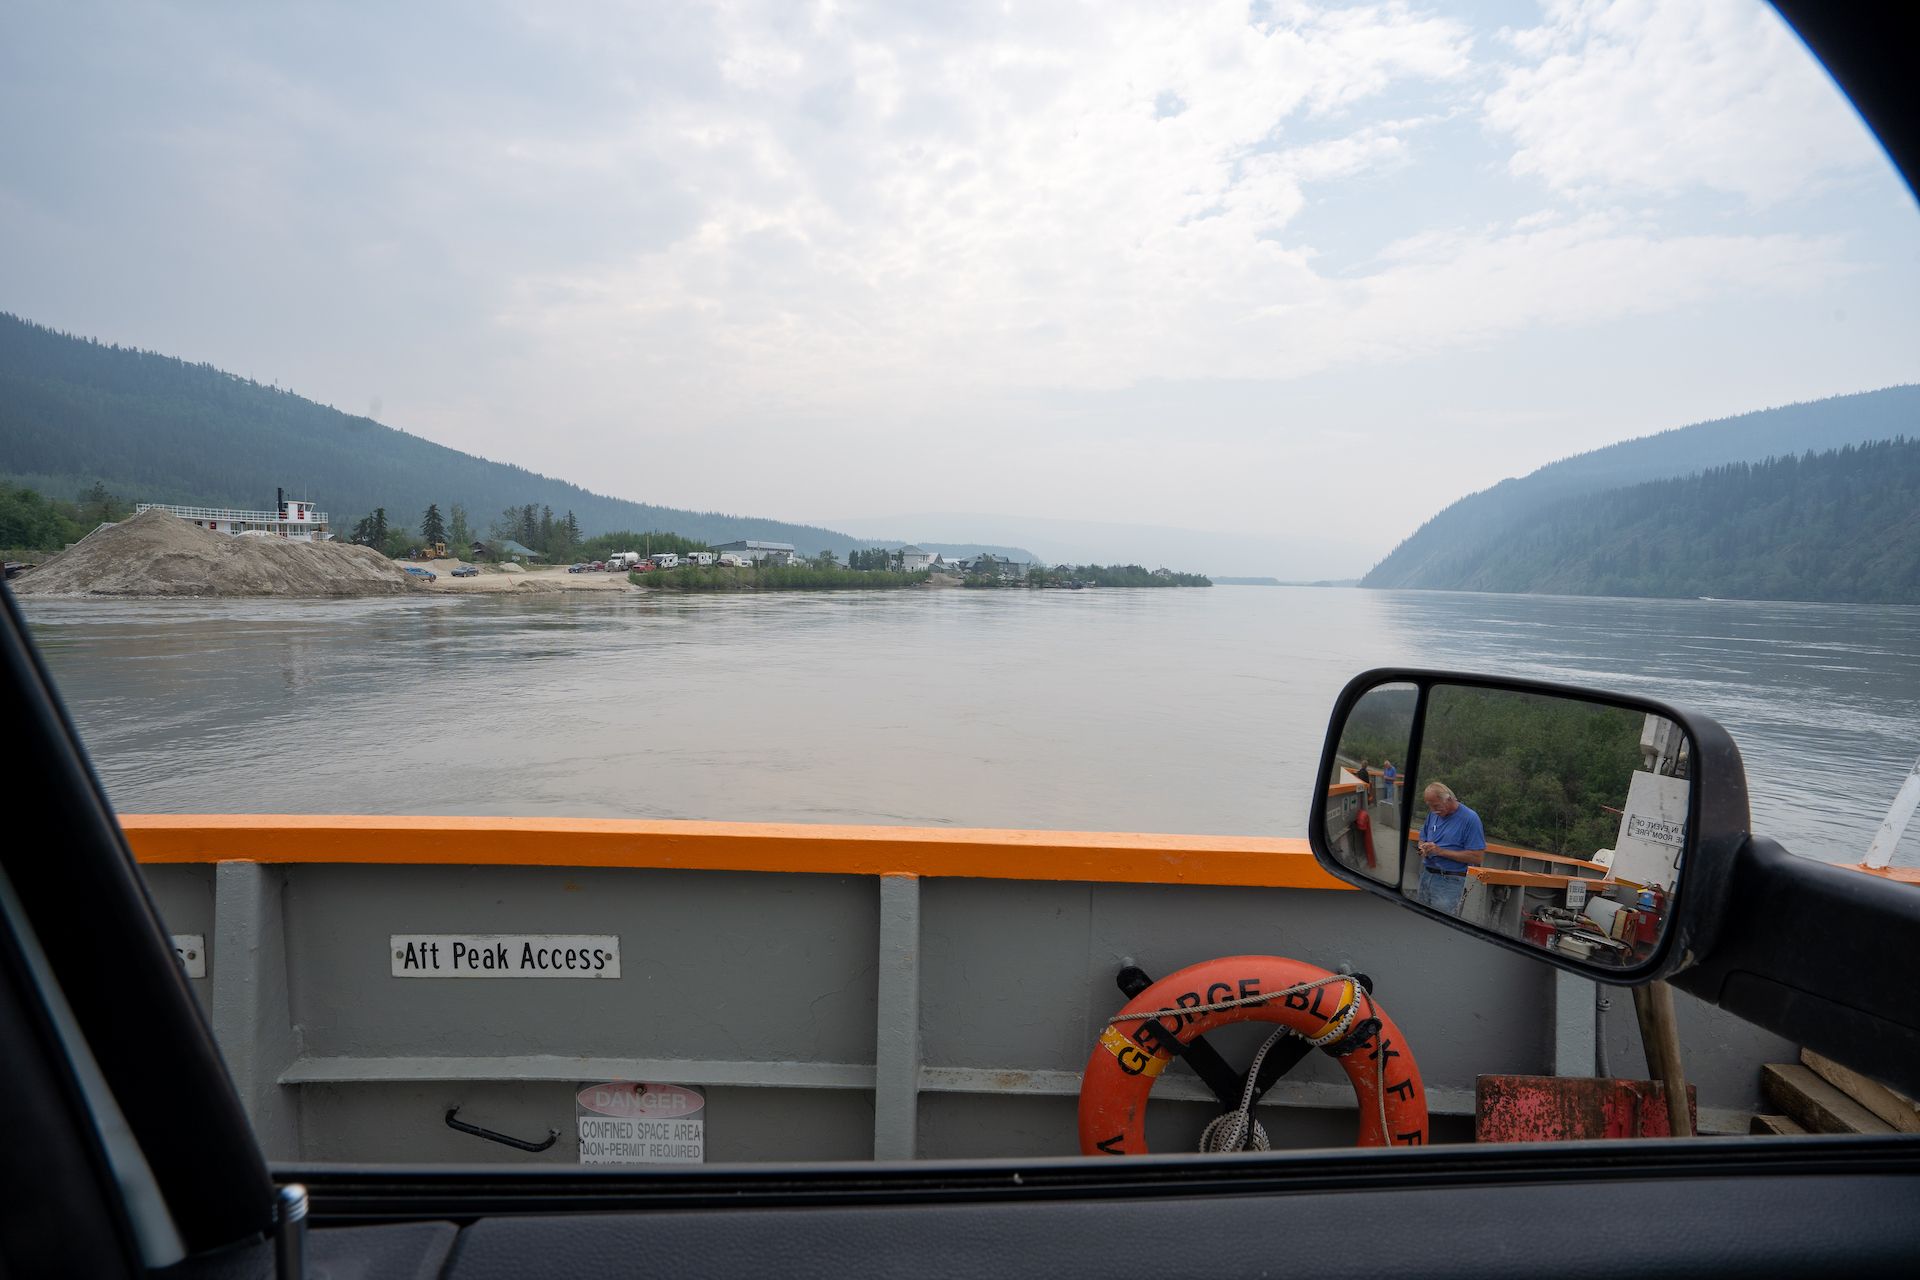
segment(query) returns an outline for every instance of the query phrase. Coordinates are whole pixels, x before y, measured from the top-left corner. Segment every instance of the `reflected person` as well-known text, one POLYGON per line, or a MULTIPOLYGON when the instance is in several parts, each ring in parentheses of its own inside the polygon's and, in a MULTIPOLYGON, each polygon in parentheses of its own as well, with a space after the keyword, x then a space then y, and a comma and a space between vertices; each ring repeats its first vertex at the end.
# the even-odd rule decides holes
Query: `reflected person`
POLYGON ((1423 859, 1416 897, 1420 901, 1450 915, 1457 915, 1463 898, 1467 867, 1481 863, 1485 848, 1484 830, 1477 813, 1460 802, 1445 784, 1436 780, 1425 787, 1422 794, 1429 811, 1419 832, 1418 847, 1423 859))

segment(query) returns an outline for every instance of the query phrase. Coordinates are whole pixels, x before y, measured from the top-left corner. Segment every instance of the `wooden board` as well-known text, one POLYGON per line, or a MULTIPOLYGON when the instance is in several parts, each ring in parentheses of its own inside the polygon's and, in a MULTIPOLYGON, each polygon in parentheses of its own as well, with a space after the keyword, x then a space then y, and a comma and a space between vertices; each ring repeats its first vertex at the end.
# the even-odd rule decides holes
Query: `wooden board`
POLYGON ((1607 879, 1579 875, 1540 873, 1516 870, 1470 866, 1466 874, 1484 883, 1496 885, 1513 885, 1564 889, 1570 881, 1577 880, 1589 886, 1591 892, 1598 893, 1614 887, 1617 882, 1607 879))
POLYGON ((1762 1067, 1762 1093, 1770 1104, 1814 1133, 1893 1133, 1894 1127, 1804 1066, 1796 1064, 1769 1064, 1762 1067))
POLYGON ((1786 1115, 1756 1114, 1751 1118, 1750 1133, 1760 1135, 1806 1135, 1807 1129, 1786 1115))
POLYGON ((1528 850, 1519 847, 1488 842, 1486 846, 1486 852, 1513 858, 1530 859, 1590 869, 1605 874, 1609 869, 1606 865, 1591 861, 1567 856, 1528 850))
POLYGON ((1802 1049, 1800 1057, 1803 1064, 1900 1132, 1920 1133, 1920 1104, 1911 1098, 1810 1050, 1802 1049))

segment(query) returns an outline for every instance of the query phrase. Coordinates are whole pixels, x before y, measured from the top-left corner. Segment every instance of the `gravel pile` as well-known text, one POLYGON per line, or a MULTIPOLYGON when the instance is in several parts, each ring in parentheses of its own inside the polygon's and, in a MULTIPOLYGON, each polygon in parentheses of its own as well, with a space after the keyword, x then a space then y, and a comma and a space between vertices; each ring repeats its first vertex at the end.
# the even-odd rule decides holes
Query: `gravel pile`
POLYGON ((401 594, 417 589, 417 581, 374 549, 337 542, 310 543, 269 536, 235 536, 206 531, 161 510, 149 510, 110 527, 103 527, 9 584, 20 595, 188 596, 211 597, 339 597, 401 594))

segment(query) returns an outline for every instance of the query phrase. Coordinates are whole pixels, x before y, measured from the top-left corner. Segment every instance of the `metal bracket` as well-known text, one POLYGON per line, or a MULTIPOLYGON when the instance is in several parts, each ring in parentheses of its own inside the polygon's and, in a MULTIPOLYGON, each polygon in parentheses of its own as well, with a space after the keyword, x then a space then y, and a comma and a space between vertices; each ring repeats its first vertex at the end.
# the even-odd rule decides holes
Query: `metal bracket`
POLYGON ((306 1236, 309 1196, 304 1186, 296 1182, 279 1186, 275 1191, 274 1255, 277 1280, 305 1280, 306 1236))
MULTIPOLYGON (((1175 1030, 1156 1020, 1148 1024, 1160 1046, 1188 1063, 1225 1109, 1238 1109, 1247 1084, 1247 1073, 1234 1071, 1201 1034, 1181 1043, 1175 1039, 1175 1030)), ((1255 1084, 1254 1102, 1260 1099, 1313 1050, 1306 1041, 1289 1037, 1274 1045, 1262 1062, 1255 1084)), ((1116 973, 1116 985, 1130 1000, 1149 988, 1154 980, 1141 968, 1129 964, 1116 973)), ((1371 995, 1373 988, 1372 978, 1364 974, 1351 974, 1352 980, 1371 995)))
POLYGON ((445 1124, 454 1130, 529 1152, 540 1152, 552 1147, 559 1137, 559 1130, 549 1129, 545 1140, 537 1143, 519 1139, 456 1119, 459 1108, 456 1104, 445 1113, 445 1124))

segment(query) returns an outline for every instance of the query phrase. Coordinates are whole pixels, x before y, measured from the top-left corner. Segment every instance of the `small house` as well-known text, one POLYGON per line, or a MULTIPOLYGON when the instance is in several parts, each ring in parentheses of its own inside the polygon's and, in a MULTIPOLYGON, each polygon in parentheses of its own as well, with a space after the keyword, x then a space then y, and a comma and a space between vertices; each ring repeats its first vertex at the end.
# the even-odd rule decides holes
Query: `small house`
POLYGON ((983 553, 969 560, 960 561, 960 566, 966 573, 994 576, 1004 581, 1017 581, 1024 580, 1029 570, 1029 565, 989 553, 983 553))
POLYGON ((717 553, 728 553, 738 556, 743 562, 776 565, 787 565, 793 563, 797 551, 792 544, 754 540, 739 540, 714 546, 713 551, 717 553))
POLYGON ((519 561, 527 561, 544 558, 542 554, 510 538, 502 538, 494 545, 493 550, 499 556, 519 561))
POLYGON ((912 545, 907 545, 889 553, 890 567, 897 571, 912 572, 930 570, 939 559, 937 555, 912 545))

